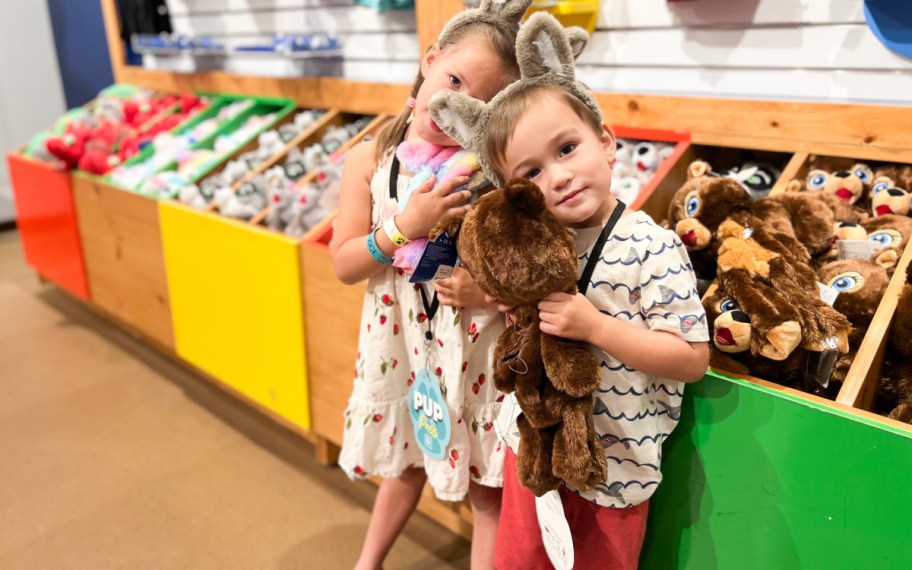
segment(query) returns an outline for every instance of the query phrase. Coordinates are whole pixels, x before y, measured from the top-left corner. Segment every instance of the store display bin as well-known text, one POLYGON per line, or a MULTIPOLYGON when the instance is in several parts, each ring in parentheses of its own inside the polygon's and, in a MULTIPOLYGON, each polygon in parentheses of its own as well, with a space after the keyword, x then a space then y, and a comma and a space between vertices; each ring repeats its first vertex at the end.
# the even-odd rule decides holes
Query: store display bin
POLYGON ((690 133, 653 129, 649 129, 621 126, 613 126, 614 133, 617 138, 657 142, 664 142, 674 144, 674 148, 670 155, 658 166, 649 180, 641 189, 636 200, 628 206, 635 210, 641 210, 658 186, 669 174, 682 159, 690 145, 690 133))
MULTIPOLYGON (((230 219, 212 211, 195 210, 172 201, 161 201, 162 237, 173 321, 176 350, 179 356, 258 404, 274 418, 299 430, 309 430, 311 426, 308 386, 302 274, 306 274, 300 255, 300 239, 269 230, 257 223, 230 219)), ((292 146, 308 145, 318 141, 329 127, 348 123, 354 115, 329 111, 319 121, 267 163, 278 163, 292 146)), ((354 144, 360 136, 347 144, 354 144)))
POLYGON ((89 289, 76 215, 70 173, 57 169, 51 164, 27 157, 20 153, 9 153, 8 163, 15 203, 18 228, 26 261, 38 274, 83 300, 89 300, 89 289))
MULTIPOLYGON (((73 187, 89 285, 93 292, 92 299, 99 307, 169 349, 174 349, 174 337, 157 201, 123 189, 110 183, 106 179, 78 173, 73 175, 73 187)), ((285 100, 278 100, 274 107, 277 122, 295 108, 285 100)), ((221 160, 226 162, 245 149, 245 145, 221 160)), ((257 136, 253 134, 246 144, 257 136)))

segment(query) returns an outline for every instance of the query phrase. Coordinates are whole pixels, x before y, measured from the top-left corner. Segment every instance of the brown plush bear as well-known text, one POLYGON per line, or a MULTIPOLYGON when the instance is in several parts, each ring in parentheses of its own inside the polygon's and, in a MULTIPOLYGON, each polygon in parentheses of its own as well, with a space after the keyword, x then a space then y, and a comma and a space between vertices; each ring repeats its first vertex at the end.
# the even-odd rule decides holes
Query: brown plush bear
POLYGON ((444 231, 457 238, 457 249, 461 262, 482 290, 506 304, 514 306, 515 325, 506 329, 498 340, 495 350, 494 384, 501 392, 514 392, 523 414, 517 421, 520 432, 518 467, 520 482, 538 496, 558 487, 562 479, 581 489, 589 489, 606 478, 607 462, 593 426, 593 393, 600 381, 598 363, 586 344, 542 333, 539 328, 538 302, 552 292, 577 293, 578 258, 574 241, 568 232, 546 208, 544 196, 533 182, 515 178, 501 191, 495 191, 481 197, 466 217, 446 217, 431 232, 432 239, 444 231))
POLYGON ((867 233, 867 239, 874 244, 875 248, 871 256, 871 260, 886 269, 891 276, 912 234, 912 218, 893 214, 881 216, 864 221, 861 225, 867 233))
POLYGON ((794 179, 788 185, 788 191, 821 191, 835 196, 850 204, 857 205, 861 208, 866 205, 865 200, 871 189, 874 177, 874 173, 869 165, 845 158, 827 157, 819 157, 811 155, 809 162, 808 172, 804 180, 794 179))
POLYGON ((838 357, 831 375, 831 380, 841 385, 844 381, 886 288, 889 283, 889 276, 884 268, 872 262, 854 259, 846 259, 832 262, 822 267, 818 272, 820 282, 840 292, 832 307, 848 318, 852 325, 852 330, 849 336, 849 352, 838 357))
POLYGON ((794 388, 803 388, 805 369, 808 353, 805 349, 796 346, 783 360, 772 360, 754 352, 756 343, 753 339, 754 333, 751 323, 751 317, 742 311, 725 288, 720 284, 703 299, 703 305, 707 315, 707 322, 713 326, 713 341, 710 347, 710 365, 716 369, 742 374, 748 374, 794 388))
POLYGON ((740 183, 731 178, 711 176, 711 167, 707 162, 698 160, 689 165, 687 173, 688 179, 674 195, 669 205, 668 219, 664 224, 678 235, 687 250, 696 276, 702 279, 713 279, 716 274, 716 244, 714 234, 719 225, 730 215, 736 212, 751 210, 753 200, 740 183))
MULTIPOLYGON (((771 229, 794 238, 804 246, 811 257, 816 258, 830 251, 836 235, 836 228, 839 221, 857 219, 849 205, 825 193, 808 193, 786 192, 781 194, 769 196, 756 202, 753 207, 753 214, 767 223, 771 229)), ((793 249, 796 255, 807 263, 810 259, 804 257, 801 249, 793 249)))
POLYGON ((874 178, 870 193, 871 212, 875 217, 889 214, 908 215, 912 209, 912 196, 910 192, 912 188, 912 166, 881 166, 874 171, 874 178))
POLYGON ((876 409, 893 419, 912 424, 912 263, 906 267, 906 282, 901 292, 890 329, 883 374, 877 391, 876 409))
POLYGON ((782 241, 782 234, 770 231, 766 223, 749 213, 743 212, 729 217, 717 229, 717 238, 720 243, 718 261, 719 279, 723 286, 749 317, 760 347, 754 352, 775 360, 784 359, 798 344, 811 351, 822 351, 829 347, 838 348, 842 353, 848 350, 849 321, 820 299, 816 275, 812 269, 794 254, 790 240, 782 241))

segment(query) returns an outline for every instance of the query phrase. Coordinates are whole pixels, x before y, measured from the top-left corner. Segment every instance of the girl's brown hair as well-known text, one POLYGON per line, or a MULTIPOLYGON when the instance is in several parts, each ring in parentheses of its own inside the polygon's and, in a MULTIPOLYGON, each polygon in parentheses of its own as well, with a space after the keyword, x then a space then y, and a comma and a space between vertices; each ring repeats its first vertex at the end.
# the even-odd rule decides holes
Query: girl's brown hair
POLYGON ((568 90, 559 85, 543 83, 535 84, 533 83, 512 93, 500 102, 497 113, 493 113, 484 127, 483 136, 484 150, 491 168, 505 180, 509 177, 509 173, 504 172, 505 152, 519 121, 535 104, 540 102, 549 95, 555 96, 568 105, 583 122, 592 128, 600 137, 602 133, 602 125, 600 117, 596 116, 590 108, 568 90))
MULTIPOLYGON (((502 62, 504 69, 504 86, 519 77, 519 69, 516 61, 515 46, 515 33, 501 28, 484 21, 479 21, 459 27, 447 34, 445 40, 437 44, 442 53, 446 48, 474 35, 482 35, 489 40, 491 46, 502 62)), ((383 128, 377 138, 377 143, 375 153, 375 160, 381 160, 388 151, 396 147, 403 138, 407 128, 412 109, 406 105, 395 119, 383 128)), ((424 80, 420 67, 416 78, 411 89, 409 97, 415 98, 424 80)))

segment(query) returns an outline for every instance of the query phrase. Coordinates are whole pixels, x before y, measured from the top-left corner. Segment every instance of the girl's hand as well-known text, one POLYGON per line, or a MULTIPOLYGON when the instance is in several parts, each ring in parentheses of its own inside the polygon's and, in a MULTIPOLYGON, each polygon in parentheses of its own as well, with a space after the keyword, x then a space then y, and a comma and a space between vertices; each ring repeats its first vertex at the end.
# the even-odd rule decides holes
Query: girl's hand
POLYGON ((540 330, 544 333, 550 334, 564 338, 589 342, 597 332, 603 316, 583 294, 570 295, 566 293, 552 293, 539 302, 540 330))
POLYGON ((510 327, 515 324, 515 318, 512 312, 515 307, 501 303, 500 301, 489 295, 485 295, 485 301, 488 305, 495 306, 499 312, 504 313, 505 317, 506 326, 510 327))
POLYGON ((471 197, 471 192, 467 190, 456 192, 452 190, 470 181, 468 177, 457 177, 449 180, 434 188, 437 176, 431 176, 424 184, 413 192, 404 211, 396 216, 396 223, 401 232, 409 239, 424 238, 442 217, 453 214, 465 215, 469 207, 468 202, 471 197))
POLYGON ((452 277, 433 281, 432 284, 436 291, 441 304, 456 307, 481 307, 486 305, 486 297, 474 281, 468 271, 458 266, 453 269, 452 277))

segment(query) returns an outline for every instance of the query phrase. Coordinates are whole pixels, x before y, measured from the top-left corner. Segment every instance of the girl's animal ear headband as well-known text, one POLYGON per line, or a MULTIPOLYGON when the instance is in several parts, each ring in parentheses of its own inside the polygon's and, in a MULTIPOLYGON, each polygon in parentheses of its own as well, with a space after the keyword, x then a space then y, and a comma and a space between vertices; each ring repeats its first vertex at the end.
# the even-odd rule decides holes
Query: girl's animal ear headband
POLYGON ((487 177, 498 187, 503 187, 505 182, 493 171, 483 148, 483 130, 493 112, 505 101, 524 88, 537 85, 555 85, 565 88, 582 102, 601 120, 601 112, 597 103, 587 88, 575 80, 574 60, 582 51, 588 40, 588 35, 582 28, 574 27, 565 29, 551 14, 544 12, 535 12, 520 29, 517 35, 516 50, 520 71, 520 79, 503 89, 487 104, 464 94, 447 90, 439 92, 430 99, 429 108, 433 119, 441 129, 461 146, 476 153, 487 177))
POLYGON ((531 4, 533 0, 483 0, 478 8, 465 10, 452 18, 446 25, 438 37, 437 44, 443 44, 452 33, 461 27, 478 22, 486 22, 499 29, 508 30, 513 36, 518 31, 522 17, 531 4))

